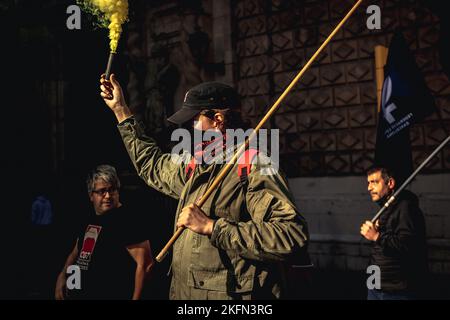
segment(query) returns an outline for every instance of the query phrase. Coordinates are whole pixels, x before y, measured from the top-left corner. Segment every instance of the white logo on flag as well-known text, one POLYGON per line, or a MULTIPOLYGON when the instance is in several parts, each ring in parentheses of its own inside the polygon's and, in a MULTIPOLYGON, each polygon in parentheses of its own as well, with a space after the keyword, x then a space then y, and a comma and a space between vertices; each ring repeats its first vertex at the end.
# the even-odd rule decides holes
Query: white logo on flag
POLYGON ((393 103, 387 104, 391 97, 392 91, 392 82, 390 77, 388 76, 385 80, 382 93, 382 110, 384 117, 389 124, 391 124, 396 121, 396 120, 392 114, 393 111, 397 109, 396 105, 393 103))

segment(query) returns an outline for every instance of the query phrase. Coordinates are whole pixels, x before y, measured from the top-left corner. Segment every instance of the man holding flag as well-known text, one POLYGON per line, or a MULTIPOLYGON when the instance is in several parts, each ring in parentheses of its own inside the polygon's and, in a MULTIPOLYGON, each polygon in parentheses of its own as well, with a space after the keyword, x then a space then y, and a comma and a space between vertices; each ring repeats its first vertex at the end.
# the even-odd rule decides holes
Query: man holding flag
MULTIPOLYGON (((374 224, 370 221, 366 221, 361 227, 360 233, 368 240, 373 242, 370 260, 370 265, 379 267, 380 273, 380 287, 368 290, 368 300, 404 300, 415 299, 423 296, 423 286, 426 282, 427 269, 427 254, 425 224, 424 216, 420 208, 417 196, 407 190, 403 190, 397 199, 374 224)), ((394 172, 384 167, 373 167, 367 171, 368 190, 372 201, 382 206, 394 192, 398 186, 394 172)))
MULTIPOLYGON (((436 109, 433 99, 426 86, 422 76, 408 47, 401 33, 396 33, 391 42, 385 72, 378 126, 375 159, 376 165, 367 171, 368 191, 373 202, 383 206, 394 192, 408 177, 412 172, 412 160, 409 133, 410 126, 422 120, 436 109)), ((367 221, 361 226, 360 233, 368 240, 373 242, 370 264, 379 267, 381 278, 381 283, 380 287, 368 290, 368 300, 388 300, 411 299, 423 297, 425 280, 427 273, 427 257, 425 220, 416 195, 406 190, 401 192, 394 203, 375 222, 367 221)))

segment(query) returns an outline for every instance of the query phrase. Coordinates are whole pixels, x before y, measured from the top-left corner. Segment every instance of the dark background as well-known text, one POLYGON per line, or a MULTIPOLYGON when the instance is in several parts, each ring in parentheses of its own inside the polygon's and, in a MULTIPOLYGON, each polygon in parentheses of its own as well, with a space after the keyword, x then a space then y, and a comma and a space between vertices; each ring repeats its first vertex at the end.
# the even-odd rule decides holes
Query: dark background
MULTIPOLYGON (((173 222, 174 202, 161 196, 145 186, 135 175, 116 127, 116 120, 99 96, 99 78, 105 69, 109 51, 107 31, 93 28, 87 17, 83 15, 83 29, 71 31, 66 28, 66 8, 72 1, 2 1, 0 15, 0 36, 2 40, 1 61, 2 84, 1 97, 3 130, 2 169, 2 252, 0 271, 0 298, 13 299, 52 299, 56 277, 74 244, 76 231, 84 217, 92 210, 89 202, 85 184, 86 173, 96 165, 106 163, 115 166, 121 174, 122 185, 128 186, 131 182, 140 188, 131 190, 126 187, 121 190, 121 199, 123 203, 134 207, 142 223, 148 225, 147 231, 156 255, 172 231, 173 222), (55 137, 48 97, 40 91, 46 84, 63 83, 64 89, 64 108, 59 116, 63 118, 63 140, 60 144, 59 160, 52 149, 52 141, 55 137), (44 194, 52 201, 55 222, 48 226, 35 226, 31 224, 31 200, 39 193, 44 194)), ((156 265, 152 283, 144 296, 163 299, 167 297, 169 259, 165 259, 164 263, 156 265)), ((126 58, 119 56, 114 63, 114 69, 124 86, 128 80, 119 76, 126 74, 126 58)))

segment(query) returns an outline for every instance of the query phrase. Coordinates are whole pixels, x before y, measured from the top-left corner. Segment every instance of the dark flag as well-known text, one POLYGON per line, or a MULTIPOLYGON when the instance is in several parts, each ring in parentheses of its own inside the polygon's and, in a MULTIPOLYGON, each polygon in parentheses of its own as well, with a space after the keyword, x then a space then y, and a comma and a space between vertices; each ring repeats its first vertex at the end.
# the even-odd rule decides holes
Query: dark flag
POLYGON ((375 155, 375 161, 377 165, 390 167, 397 175, 397 183, 402 183, 413 171, 409 130, 410 126, 421 121, 436 110, 434 100, 427 87, 422 75, 415 62, 414 57, 410 51, 406 42, 401 33, 397 32, 393 37, 390 45, 386 64, 384 70, 385 75, 382 92, 381 107, 379 114, 375 155))

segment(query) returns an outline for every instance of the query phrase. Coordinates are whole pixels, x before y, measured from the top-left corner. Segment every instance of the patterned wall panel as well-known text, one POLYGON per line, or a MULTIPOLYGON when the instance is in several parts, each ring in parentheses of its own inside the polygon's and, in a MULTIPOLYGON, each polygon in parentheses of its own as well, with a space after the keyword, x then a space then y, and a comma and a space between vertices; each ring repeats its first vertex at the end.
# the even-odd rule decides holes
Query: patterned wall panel
MULTIPOLYGON (((436 101, 439 111, 411 129, 411 140, 414 162, 417 166, 450 131, 450 82, 443 72, 438 52, 440 20, 418 1, 405 2, 386 0, 379 2, 382 10, 382 30, 369 30, 366 26, 366 12, 367 4, 363 4, 333 39, 283 102, 281 107, 268 126, 280 129, 280 145, 282 166, 290 176, 309 176, 361 174, 373 163, 376 138, 377 110, 376 87, 374 67, 374 46, 379 45, 388 46, 393 33, 397 27, 401 30, 415 56, 418 65, 436 101)), ((320 0, 301 1, 273 0, 260 1, 234 0, 232 14, 236 51, 237 84, 243 99, 243 112, 251 123, 256 125, 266 110, 279 96, 350 8, 354 1, 320 0)), ((450 171, 450 152, 447 146, 426 170, 430 172, 450 171)))

